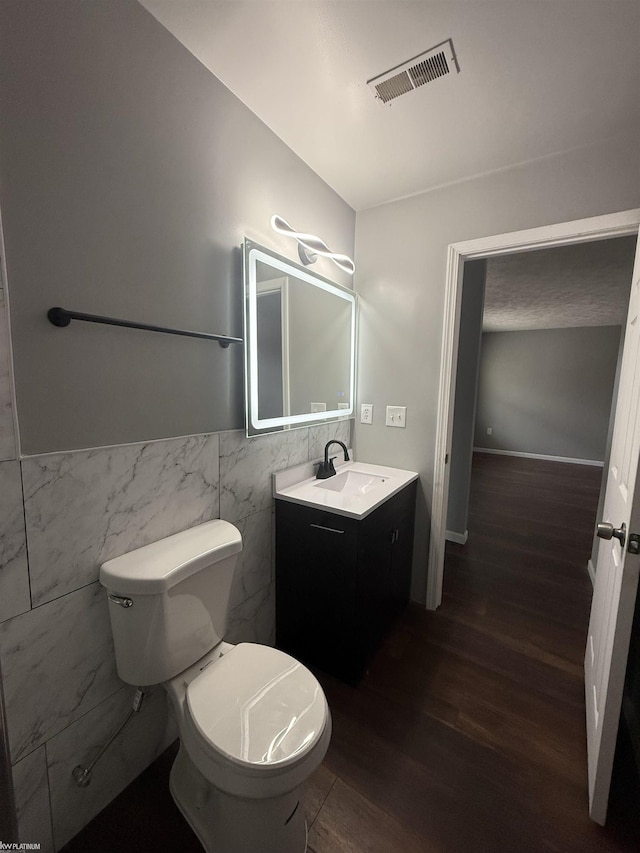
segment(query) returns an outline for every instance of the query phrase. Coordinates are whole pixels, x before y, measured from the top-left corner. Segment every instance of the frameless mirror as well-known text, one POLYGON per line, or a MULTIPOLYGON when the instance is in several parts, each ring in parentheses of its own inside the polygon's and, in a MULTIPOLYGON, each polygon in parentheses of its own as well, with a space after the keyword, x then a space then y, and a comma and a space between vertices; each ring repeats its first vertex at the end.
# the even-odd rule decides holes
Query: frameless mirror
POLYGON ((247 436, 346 417, 353 417, 355 385, 356 296, 354 292, 330 281, 245 238, 244 247, 245 318, 245 387, 247 436))

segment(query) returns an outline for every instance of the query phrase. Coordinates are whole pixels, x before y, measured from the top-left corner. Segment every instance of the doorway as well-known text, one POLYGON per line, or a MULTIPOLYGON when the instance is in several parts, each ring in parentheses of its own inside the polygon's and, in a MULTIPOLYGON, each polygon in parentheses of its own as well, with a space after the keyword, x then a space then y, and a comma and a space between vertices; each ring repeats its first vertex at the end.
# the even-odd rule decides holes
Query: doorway
POLYGON ((446 536, 449 541, 464 543, 468 534, 467 521, 472 452, 476 452, 589 465, 602 469, 610 446, 610 426, 623 329, 627 313, 636 239, 635 235, 465 262, 464 271, 450 465, 450 477, 446 536))
MULTIPOLYGON (((640 399, 638 395, 637 370, 640 345, 637 322, 640 315, 640 254, 637 250, 630 284, 630 299, 621 359, 621 375, 614 416, 611 458, 608 465, 607 484, 603 520, 607 522, 598 526, 598 535, 605 540, 616 538, 619 547, 617 551, 604 543, 600 544, 600 566, 596 576, 585 662, 589 779, 589 812, 592 819, 600 824, 605 822, 624 676, 638 575, 639 535, 628 533, 630 546, 626 547, 627 532, 640 527, 640 510, 637 449, 640 445, 640 399), (609 519, 616 516, 616 530, 609 519)), ((566 246, 606 237, 638 234, 638 210, 582 222, 579 230, 574 222, 561 226, 559 238, 554 244, 566 246)), ((454 247, 450 247, 450 268, 456 271, 452 289, 457 296, 454 309, 448 316, 456 321, 451 325, 454 335, 451 353, 456 353, 459 325, 462 265, 454 247)), ((521 252, 532 232, 524 232, 525 241, 521 235, 499 238, 500 245, 494 255, 508 254, 504 244, 516 244, 521 252)), ((444 419, 449 439, 451 434, 453 400, 449 399, 444 419)), ((533 248, 544 248, 546 242, 540 239, 545 229, 540 229, 533 248)), ((444 473, 442 494, 445 499, 448 486, 448 471, 444 473)), ((477 241, 467 256, 481 257, 477 241)), ((455 388, 455 368, 450 364, 451 387, 455 388)), ((442 596, 442 571, 440 571, 438 595, 442 596)))
POLYGON ((435 451, 431 530, 427 576, 426 609, 437 609, 442 600, 446 522, 449 482, 449 456, 451 449, 456 378, 456 362, 458 349, 464 261, 501 256, 557 246, 563 246, 621 236, 637 234, 640 221, 640 210, 629 211, 474 240, 450 245, 448 252, 444 318, 435 451))

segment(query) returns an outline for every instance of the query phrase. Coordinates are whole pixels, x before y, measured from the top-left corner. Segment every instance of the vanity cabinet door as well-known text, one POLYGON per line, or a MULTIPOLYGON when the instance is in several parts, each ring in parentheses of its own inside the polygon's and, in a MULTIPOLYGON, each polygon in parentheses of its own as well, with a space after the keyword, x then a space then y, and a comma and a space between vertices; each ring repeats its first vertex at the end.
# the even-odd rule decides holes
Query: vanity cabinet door
POLYGON ((276 638, 278 647, 294 656, 342 677, 348 678, 351 664, 356 603, 357 521, 333 514, 283 501, 276 501, 276 638))
POLYGON ((388 625, 389 619, 394 520, 394 498, 392 498, 360 522, 357 580, 358 584, 357 603, 357 613, 358 633, 363 653, 367 658, 376 649, 388 625))
POLYGON ((416 485, 412 483, 361 521, 281 500, 276 500, 276 646, 306 663, 316 666, 352 684, 357 683, 365 673, 368 662, 394 618, 409 603, 416 485))
POLYGON ((366 655, 370 655, 377 647, 393 620, 408 605, 410 593, 416 484, 412 483, 382 505, 360 523, 359 536, 358 577, 358 619, 365 642, 366 655))
POLYGON ((391 618, 396 617, 407 607, 410 597, 415 518, 415 507, 417 487, 417 483, 413 482, 403 490, 395 497, 394 516, 394 535, 392 547, 392 557, 390 586, 391 618))

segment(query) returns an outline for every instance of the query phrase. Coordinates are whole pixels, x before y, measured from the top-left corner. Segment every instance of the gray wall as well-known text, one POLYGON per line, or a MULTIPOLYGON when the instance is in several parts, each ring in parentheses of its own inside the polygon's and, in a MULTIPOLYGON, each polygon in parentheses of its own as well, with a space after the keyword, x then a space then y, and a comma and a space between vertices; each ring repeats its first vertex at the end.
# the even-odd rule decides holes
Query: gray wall
POLYGON ((482 343, 475 437, 476 447, 597 461, 604 460, 621 331, 619 326, 609 326, 484 333, 482 343), (492 435, 487 435, 487 427, 492 427, 492 435))
MULTIPOLYGON (((231 595, 228 641, 274 642, 274 607, 271 472, 319 457, 330 437, 351 443, 349 421, 247 439, 241 430, 219 430, 242 425, 242 348, 221 349, 214 343, 80 324, 57 330, 44 318, 51 305, 188 328, 240 333, 242 300, 239 249, 244 234, 292 257, 295 244, 271 231, 268 220, 275 211, 352 255, 355 214, 350 208, 133 0, 33 0, 0 2, 0 156, 0 194, 5 230, 15 374, 12 369, 4 290, 0 291, 0 661, 20 842, 38 842, 47 853, 60 848, 128 784, 175 736, 162 689, 153 690, 142 711, 102 758, 87 789, 77 788, 70 775, 73 767, 91 760, 128 713, 132 692, 117 678, 105 593, 97 581, 102 561, 208 519, 222 517, 237 525, 244 540, 231 595), (14 427, 14 379, 22 454, 14 427)), ((319 273, 338 280, 330 261, 317 261, 319 273)))
MULTIPOLYGON (((0 112, 1 196, 12 307, 16 383, 23 452, 30 453, 117 443, 232 428, 242 426, 242 347, 223 349, 211 342, 77 323, 61 331, 48 323, 45 312, 52 306, 182 328, 242 335, 242 289, 239 245, 246 235, 290 257, 296 243, 270 230, 270 216, 276 212, 301 229, 320 234, 327 243, 352 256, 355 213, 141 6, 131 0, 3 1, 0 5, 0 112)), ((351 278, 323 258, 315 265, 320 273, 351 287, 351 278)))
POLYGON ((476 407, 483 319, 483 312, 487 263, 483 260, 465 262, 460 315, 459 342, 456 375, 456 386, 454 408, 454 420, 451 449, 449 490, 446 531, 462 536, 466 535, 473 451, 476 407))
POLYGON ((376 405, 373 425, 356 425, 356 446, 359 458, 419 471, 421 476, 414 558, 413 598, 425 601, 431 500, 441 352, 447 248, 450 243, 640 207, 640 150, 633 139, 609 139, 603 144, 580 149, 428 192, 358 213, 356 239, 356 287, 361 298, 359 398, 376 405), (389 404, 407 405, 407 427, 403 430, 384 427, 384 406, 389 404))

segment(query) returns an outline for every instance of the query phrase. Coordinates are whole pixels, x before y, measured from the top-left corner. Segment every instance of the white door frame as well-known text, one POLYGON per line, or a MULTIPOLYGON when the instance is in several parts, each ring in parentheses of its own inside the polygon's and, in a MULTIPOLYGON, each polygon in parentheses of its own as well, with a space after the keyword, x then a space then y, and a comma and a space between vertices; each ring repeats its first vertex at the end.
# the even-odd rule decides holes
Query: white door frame
POLYGON ((448 456, 451 451, 460 312, 464 261, 599 240, 638 233, 640 222, 640 208, 626 211, 451 244, 448 249, 439 388, 435 450, 426 604, 427 609, 435 609, 441 604, 444 566, 446 520, 449 480, 448 456))

